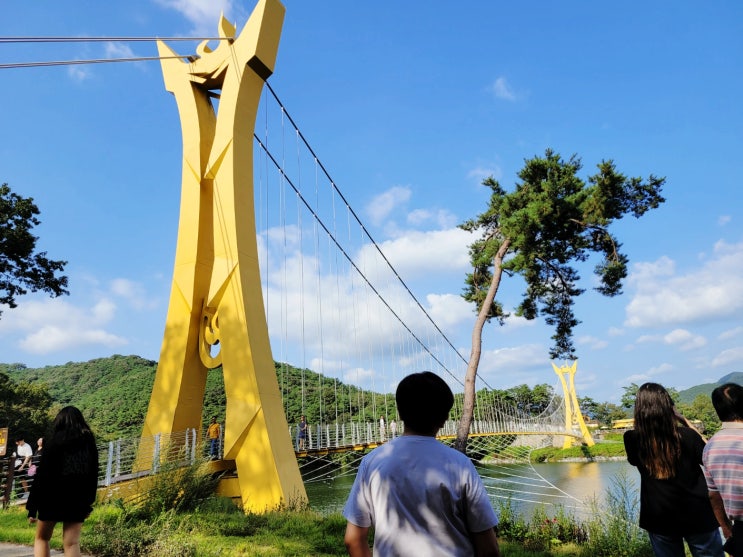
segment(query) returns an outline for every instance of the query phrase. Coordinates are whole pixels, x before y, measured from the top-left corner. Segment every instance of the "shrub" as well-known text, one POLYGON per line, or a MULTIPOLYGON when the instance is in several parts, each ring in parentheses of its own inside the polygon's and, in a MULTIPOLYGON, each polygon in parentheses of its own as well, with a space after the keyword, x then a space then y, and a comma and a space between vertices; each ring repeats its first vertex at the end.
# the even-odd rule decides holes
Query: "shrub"
POLYGON ((158 473, 151 477, 147 488, 139 500, 136 512, 140 517, 144 519, 157 517, 162 512, 172 510, 180 512, 188 512, 196 509, 207 500, 214 495, 221 476, 212 472, 206 460, 185 467, 176 463, 165 464, 158 473))
POLYGON ((126 515, 122 514, 112 522, 105 521, 101 522, 95 522, 90 530, 81 540, 81 549, 87 553, 91 553, 99 557, 130 557, 134 555, 150 555, 149 549, 156 539, 156 531, 149 523, 129 520, 126 515))
POLYGON ((612 478, 610 487, 602 508, 595 500, 592 504, 592 517, 586 525, 588 538, 582 548, 581 555, 595 557, 653 557, 653 552, 646 534, 637 524, 639 515, 639 503, 633 483, 624 473, 612 478))

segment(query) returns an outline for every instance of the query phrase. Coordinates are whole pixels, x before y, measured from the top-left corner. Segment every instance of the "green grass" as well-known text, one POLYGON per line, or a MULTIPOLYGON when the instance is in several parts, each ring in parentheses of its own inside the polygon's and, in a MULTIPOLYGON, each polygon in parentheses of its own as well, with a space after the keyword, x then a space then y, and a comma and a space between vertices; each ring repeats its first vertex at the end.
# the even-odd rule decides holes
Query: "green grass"
MULTIPOLYGON (((121 506, 108 504, 97 507, 82 527, 81 546, 83 552, 104 557, 120 557, 145 554, 160 557, 176 557, 232 555, 269 556, 314 556, 321 557, 346 555, 343 539, 345 520, 339 515, 323 516, 310 511, 293 511, 271 512, 264 515, 245 515, 237 509, 227 511, 206 509, 189 513, 163 512, 153 521, 132 520, 121 506)), ((35 526, 29 524, 23 507, 12 507, 0 512, 0 540, 29 546, 33 544, 35 526)), ((57 526, 51 544, 54 549, 61 549, 61 527, 57 526)))
MULTIPOLYGON (((310 511, 291 511, 273 512, 263 515, 245 515, 238 511, 212 510, 183 514, 163 513, 153 522, 126 522, 124 509, 116 505, 97 506, 83 526, 81 545, 83 552, 101 557, 129 557, 133 555, 150 555, 154 557, 213 557, 226 555, 260 557, 327 557, 347 555, 343 542, 345 519, 339 515, 322 516, 310 511)), ((28 546, 33 544, 34 526, 29 524, 22 506, 0 511, 0 540, 28 546)), ((573 544, 561 544, 548 550, 529 550, 520 543, 500 540, 503 557, 563 557, 580 555, 580 548, 573 544)), ((52 548, 61 549, 61 527, 57 526, 52 541, 52 548)))

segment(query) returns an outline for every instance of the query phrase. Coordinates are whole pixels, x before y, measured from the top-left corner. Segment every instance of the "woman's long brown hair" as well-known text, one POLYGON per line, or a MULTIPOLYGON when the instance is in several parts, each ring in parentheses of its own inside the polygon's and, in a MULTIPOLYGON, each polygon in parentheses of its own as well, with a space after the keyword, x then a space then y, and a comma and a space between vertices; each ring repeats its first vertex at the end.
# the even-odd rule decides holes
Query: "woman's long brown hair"
POLYGON ((681 445, 677 419, 675 414, 673 401, 664 387, 655 383, 645 383, 637 390, 634 413, 634 425, 639 441, 639 459, 652 477, 658 479, 668 479, 675 476, 680 455, 681 445))

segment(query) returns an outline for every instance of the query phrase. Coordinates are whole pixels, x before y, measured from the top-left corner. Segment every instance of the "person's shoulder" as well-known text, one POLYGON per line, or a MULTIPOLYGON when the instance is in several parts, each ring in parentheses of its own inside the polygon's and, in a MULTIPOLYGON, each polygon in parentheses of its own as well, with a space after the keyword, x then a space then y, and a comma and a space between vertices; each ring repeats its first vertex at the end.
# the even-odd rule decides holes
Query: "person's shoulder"
POLYGON ((700 441, 703 443, 705 442, 701 435, 701 433, 696 429, 692 427, 685 426, 681 426, 679 429, 681 434, 684 439, 690 440, 694 442, 700 441))
POLYGON ((631 429, 624 432, 623 439, 625 450, 628 454, 633 454, 637 449, 639 442, 639 435, 637 431, 633 429, 631 429))
POLYGON ((701 435, 699 431, 695 428, 683 425, 678 428, 681 430, 682 434, 688 435, 699 436, 701 435))

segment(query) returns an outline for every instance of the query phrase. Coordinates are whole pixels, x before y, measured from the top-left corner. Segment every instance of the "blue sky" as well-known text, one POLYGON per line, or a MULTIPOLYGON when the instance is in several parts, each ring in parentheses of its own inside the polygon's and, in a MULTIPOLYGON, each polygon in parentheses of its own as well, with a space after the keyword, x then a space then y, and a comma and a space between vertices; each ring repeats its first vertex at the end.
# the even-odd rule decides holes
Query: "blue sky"
MULTIPOLYGON (((666 204, 637 221, 630 217, 613 228, 632 264, 622 297, 608 299, 587 293, 577 306, 578 394, 617 402, 626 385, 652 380, 681 389, 743 369, 743 231, 739 165, 743 143, 743 9, 738 2, 570 3, 476 1, 461 9, 435 2, 375 3, 288 1, 275 73, 269 81, 339 187, 414 292, 462 352, 467 354, 474 313, 459 297, 467 268, 466 237, 455 225, 483 210, 489 193, 479 182, 492 174, 509 190, 524 160, 551 148, 566 157, 580 155, 586 177, 602 159, 613 159, 620 171, 632 176, 664 175, 666 204)), ((0 180, 22 195, 33 197, 41 211, 39 248, 55 259, 67 259, 71 296, 56 299, 30 294, 0 316, 0 361, 42 366, 125 353, 158 359, 170 287, 180 196, 180 126, 173 96, 165 91, 158 62, 0 70, 3 133, 0 139, 0 180)), ((137 0, 125 3, 12 3, 4 7, 0 36, 133 37, 213 36, 220 10, 241 27, 254 4, 185 0, 137 0)), ((481 372, 492 387, 555 382, 548 355, 551 331, 540 323, 514 320, 504 327, 487 328, 481 372)), ((154 43, 0 44, 0 63, 157 55, 154 43)), ((514 277, 502 290, 502 302, 512 309, 524 284, 514 277)), ((197 43, 170 43, 178 53, 192 53, 197 43)), ((582 285, 591 288, 590 269, 582 285)))

